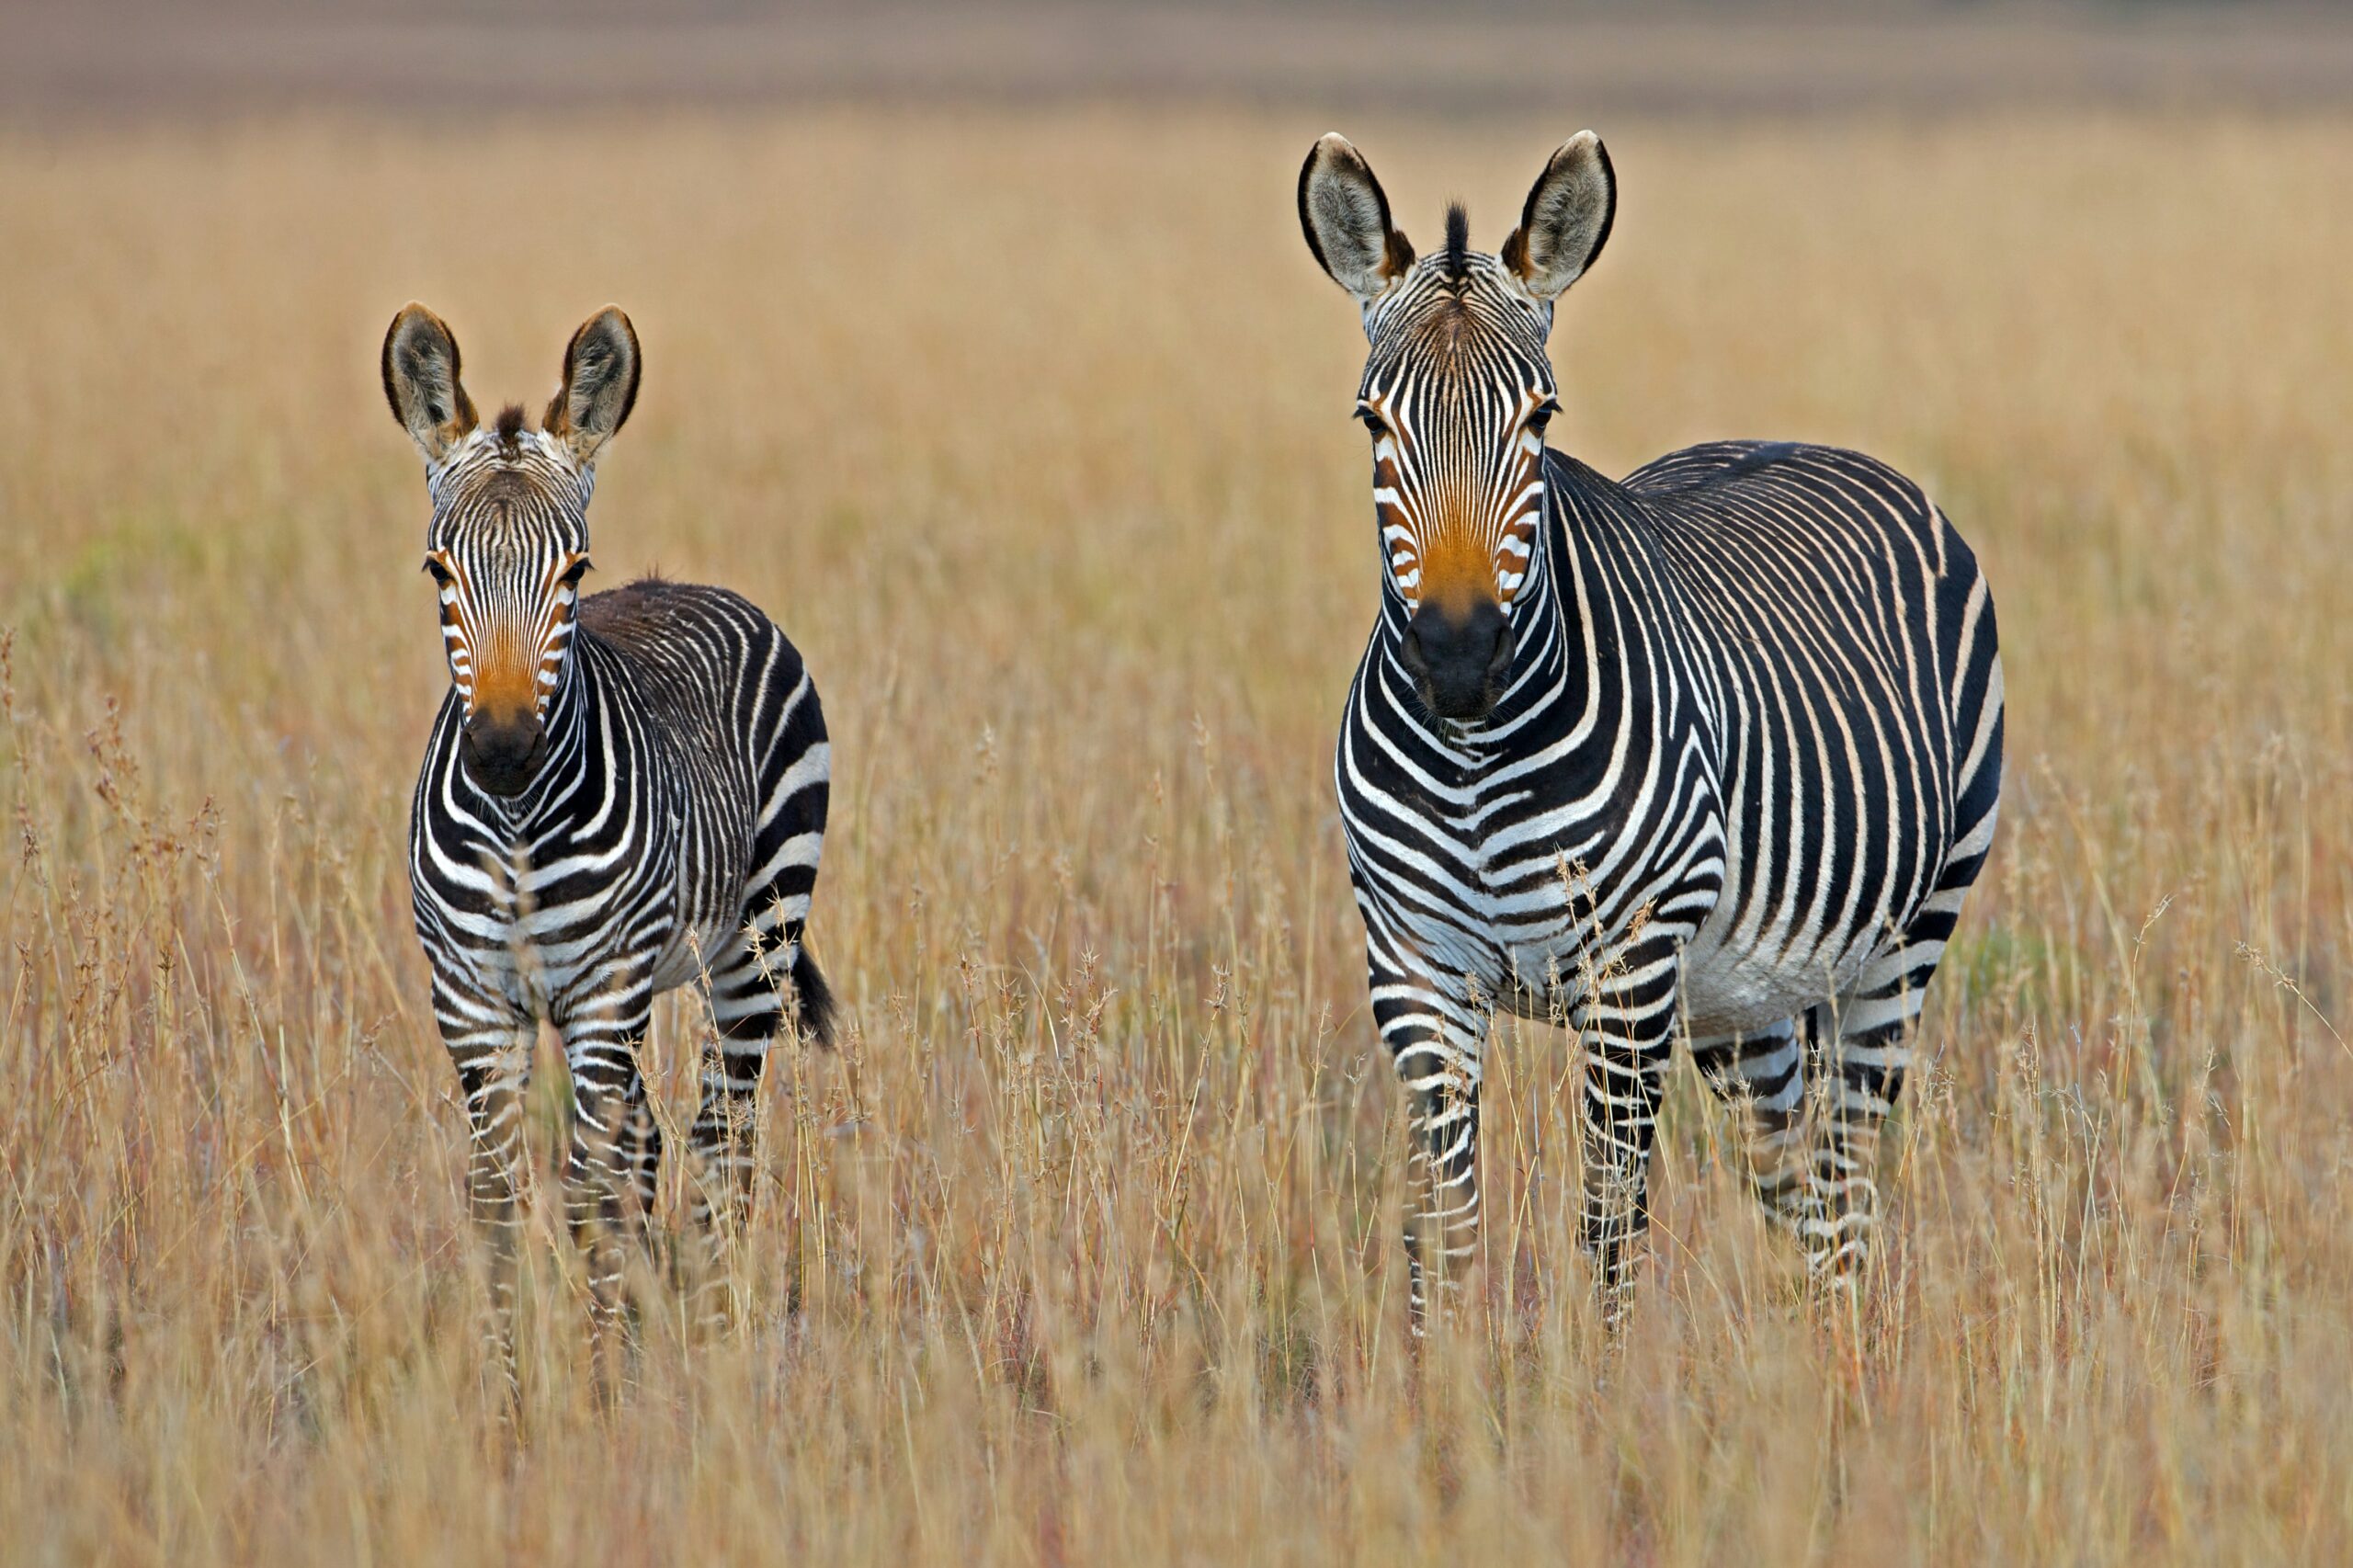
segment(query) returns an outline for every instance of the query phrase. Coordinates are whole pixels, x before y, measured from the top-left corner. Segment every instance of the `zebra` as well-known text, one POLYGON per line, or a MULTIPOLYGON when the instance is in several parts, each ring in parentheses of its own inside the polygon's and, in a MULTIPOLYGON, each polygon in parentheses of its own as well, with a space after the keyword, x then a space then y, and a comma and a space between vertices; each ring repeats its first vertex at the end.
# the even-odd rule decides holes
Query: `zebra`
POLYGON ((1584 131, 1552 153, 1498 254, 1472 251, 1461 205, 1448 210, 1443 249, 1417 260, 1366 159, 1336 133, 1315 143, 1299 176, 1298 210, 1313 256, 1359 303, 1369 347, 1355 413, 1369 429, 1383 566, 1378 618, 1347 700, 1335 770, 1353 887, 1365 929, 1371 1017, 1409 1100, 1408 1307, 1415 1333, 1450 1301, 1476 1249, 1481 1058, 1497 1010, 1566 1025, 1584 1065, 1579 1244, 1593 1261, 1604 1323, 1622 1321, 1647 1221, 1646 1176, 1664 1074, 1679 1037, 1715 1091, 1745 1111, 1742 1159, 1756 1199, 1797 1241, 1818 1286, 1850 1290, 1872 1255, 1879 1129, 1899 1096, 1921 999, 1993 841, 2000 790, 2005 703, 1993 603, 1972 551, 1916 483, 1863 454, 1795 443, 1714 442, 1669 454, 1616 483, 1544 442, 1559 402, 1548 346, 1554 303, 1600 253, 1614 222, 1617 181, 1602 142, 1584 131))
POLYGON ((541 1019, 561 1033, 572 1086, 572 1128, 563 1180, 565 1218, 585 1257, 592 1324, 600 1329, 620 1313, 625 1233, 645 1238, 663 1143, 638 1056, 655 994, 692 981, 707 994, 717 1029, 702 1053, 700 1108, 688 1137, 698 1165, 692 1216, 717 1255, 752 1199, 751 1105, 772 1040, 795 1026, 822 1044, 835 1037, 834 998, 803 942, 829 804, 829 744, 816 690, 798 652, 771 619, 733 592, 650 578, 581 597, 590 562, 586 516, 598 453, 631 413, 640 380, 640 345, 628 317, 609 305, 580 325, 566 350, 560 387, 534 428, 518 404, 483 426, 461 382, 459 346, 440 317, 413 302, 394 317, 381 348, 382 384, 394 415, 423 453, 432 506, 424 567, 437 587, 450 685, 435 720, 414 793, 409 860, 415 928, 432 969, 432 1012, 459 1076, 471 1133, 469 1206, 491 1254, 491 1333, 511 1390, 522 1097, 541 1019))

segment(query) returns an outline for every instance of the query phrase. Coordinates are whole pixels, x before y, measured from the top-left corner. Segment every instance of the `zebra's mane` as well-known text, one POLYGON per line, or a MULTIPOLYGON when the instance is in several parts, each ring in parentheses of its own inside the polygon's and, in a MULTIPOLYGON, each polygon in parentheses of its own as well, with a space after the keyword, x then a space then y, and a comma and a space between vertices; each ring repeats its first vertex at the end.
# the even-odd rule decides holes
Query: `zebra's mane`
POLYGON ((1452 283, 1461 284, 1468 281, 1468 211, 1461 201, 1449 205, 1445 220, 1445 246, 1442 265, 1445 276, 1452 283))
POLYGON ((501 410, 494 424, 494 437, 502 455, 511 460, 517 455, 520 437, 527 415, 522 404, 510 403, 501 410))

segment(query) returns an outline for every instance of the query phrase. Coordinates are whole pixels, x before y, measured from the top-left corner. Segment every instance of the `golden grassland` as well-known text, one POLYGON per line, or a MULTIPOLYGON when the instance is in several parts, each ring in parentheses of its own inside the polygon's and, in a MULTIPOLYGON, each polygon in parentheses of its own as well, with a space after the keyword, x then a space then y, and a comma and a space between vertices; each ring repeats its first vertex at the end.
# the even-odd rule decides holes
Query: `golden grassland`
MULTIPOLYGON (((1338 704, 1371 618, 1377 558, 1352 396, 1361 338, 1296 236, 1290 180, 1318 122, 1187 114, 842 111, 800 117, 434 128, 323 123, 0 138, 0 797, 11 817, 0 881, 0 1559, 27 1562, 870 1560, 977 1562, 2331 1562, 2353 1545, 2353 121, 2275 119, 1606 126, 1624 192, 1611 251, 1561 312, 1562 445, 1612 472, 1705 436, 1801 436, 1867 448, 1919 473, 1978 547, 2000 597, 2012 709, 2004 839, 1927 1007, 1923 1065, 1890 1150, 1893 1250, 1853 1317, 1810 1306, 1732 1175, 1723 1115, 1678 1067, 1656 1167, 1656 1240, 1631 1328, 1605 1347, 1573 1245, 1574 1075, 1561 1036, 1512 1029, 1493 1074, 1488 1260, 1472 1306, 1416 1366, 1404 1343, 1395 1097, 1370 1031, 1327 770, 1338 704), (571 326, 609 298, 633 313, 648 373, 591 513, 604 582, 648 569, 734 585, 779 616, 813 662, 836 739, 835 812, 813 932, 853 1022, 838 1055, 778 1057, 742 1322, 724 1341, 689 1346, 654 1287, 633 1385, 608 1413, 591 1390, 571 1252, 542 1199, 528 1263, 524 1412, 511 1441, 481 1389, 459 1104, 426 1009, 402 861, 412 772, 445 678, 420 559, 424 487, 375 385, 378 335, 411 296, 453 323, 478 402, 545 397, 571 326)), ((1347 125, 1426 244, 1452 195, 1492 246, 1564 123, 1347 125)), ((698 1016, 667 1004, 650 1048, 673 1119, 686 1114, 698 1016)), ((545 1195, 563 1074, 544 1057, 533 1125, 545 1195)))

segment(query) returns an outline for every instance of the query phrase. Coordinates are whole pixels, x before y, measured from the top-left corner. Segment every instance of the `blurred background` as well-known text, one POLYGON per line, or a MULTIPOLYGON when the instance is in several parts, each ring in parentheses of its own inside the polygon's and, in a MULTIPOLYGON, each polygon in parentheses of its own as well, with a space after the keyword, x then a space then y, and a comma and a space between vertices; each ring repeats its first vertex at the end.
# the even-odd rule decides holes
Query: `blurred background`
POLYGON ((1152 4, 805 5, 506 1, 485 4, 242 0, 188 6, 162 0, 22 0, 9 8, 0 90, 20 113, 250 115, 309 107, 434 114, 668 108, 769 108, 882 99, 894 105, 1199 102, 1290 110, 1512 114, 1574 107, 1586 116, 1793 114, 1864 110, 1915 116, 2011 107, 2320 109, 2353 97, 2353 28, 2338 6, 2238 0, 1812 0, 1409 4, 1397 0, 1275 6, 1152 4))

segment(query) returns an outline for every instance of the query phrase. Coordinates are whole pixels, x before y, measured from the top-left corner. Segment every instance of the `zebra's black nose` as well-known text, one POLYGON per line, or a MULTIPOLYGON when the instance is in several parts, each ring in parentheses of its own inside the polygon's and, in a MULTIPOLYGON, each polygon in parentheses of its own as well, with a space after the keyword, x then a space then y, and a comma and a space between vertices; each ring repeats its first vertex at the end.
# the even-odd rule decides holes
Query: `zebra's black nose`
POLYGON ((480 713, 464 726, 460 753, 470 779, 486 793, 502 798, 514 796, 527 787, 543 762, 547 748, 546 728, 535 714, 526 714, 518 719, 494 721, 480 713))
POLYGON ((1500 697, 1512 655, 1514 642, 1501 605, 1483 600, 1458 613, 1427 603, 1418 608, 1409 623, 1402 649, 1403 662, 1422 688, 1421 695, 1439 718, 1471 721, 1486 715, 1500 697))

